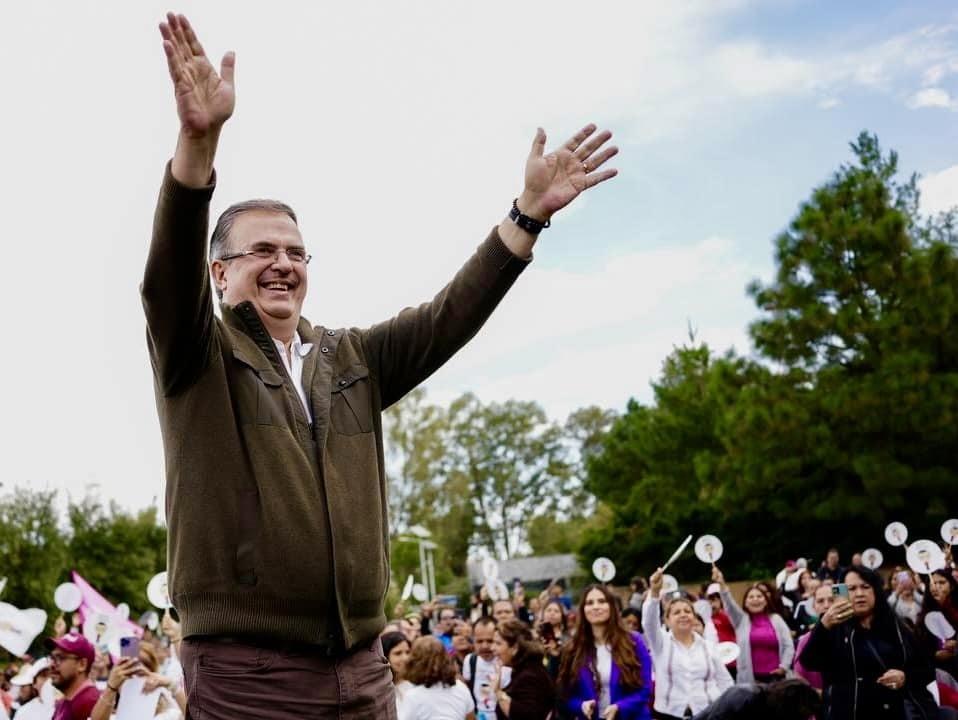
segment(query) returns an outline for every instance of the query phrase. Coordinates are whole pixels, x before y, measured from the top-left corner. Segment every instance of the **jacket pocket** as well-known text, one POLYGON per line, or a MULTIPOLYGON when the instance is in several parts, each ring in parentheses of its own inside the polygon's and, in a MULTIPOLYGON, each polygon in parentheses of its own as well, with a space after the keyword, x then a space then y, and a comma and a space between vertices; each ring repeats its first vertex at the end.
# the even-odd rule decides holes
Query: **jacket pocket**
POLYGON ((241 381, 239 387, 234 387, 241 421, 260 425, 287 426, 283 382, 282 376, 271 367, 258 364, 235 348, 232 355, 243 367, 240 372, 241 381))
POLYGON ((274 659, 272 653, 251 643, 218 643, 214 641, 200 641, 198 656, 198 669, 200 673, 220 678, 241 677, 247 676, 251 673, 263 671, 269 668, 274 659))
POLYGON ((366 366, 354 365, 333 379, 332 394, 330 406, 330 422, 334 431, 343 435, 352 435, 371 432, 373 428, 370 394, 369 372, 366 366))

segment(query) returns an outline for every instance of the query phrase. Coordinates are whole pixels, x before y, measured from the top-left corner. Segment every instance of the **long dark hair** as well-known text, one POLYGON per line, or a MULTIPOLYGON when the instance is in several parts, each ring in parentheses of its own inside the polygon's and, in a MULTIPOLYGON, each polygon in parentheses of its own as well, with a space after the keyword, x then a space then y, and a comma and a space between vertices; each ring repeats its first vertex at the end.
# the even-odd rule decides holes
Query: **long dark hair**
MULTIPOLYGON (((408 638, 400 632, 387 632, 382 635, 380 639, 382 644, 383 652, 388 662, 389 656, 393 649, 403 643, 409 644, 408 638)), ((394 682, 397 680, 395 671, 393 671, 393 676, 394 682)), ((390 663, 390 668, 392 671, 392 666, 390 663)))
POLYGON ((929 574, 929 586, 925 592, 919 620, 919 624, 923 627, 925 617, 928 613, 938 611, 944 614, 950 623, 954 624, 958 618, 958 582, 948 569, 938 569, 929 574), (930 589, 931 576, 937 576, 943 578, 947 581, 950 588, 947 604, 943 607, 932 595, 930 589))
POLYGON ((784 617, 785 613, 784 604, 782 600, 782 596, 778 589, 770 583, 763 581, 759 581, 756 585, 763 593, 766 597, 768 607, 767 614, 777 614, 784 617))
POLYGON ((867 584, 872 588, 875 596, 875 603, 872 615, 872 627, 892 627, 899 625, 897 617, 892 609, 888 604, 886 596, 883 591, 883 580, 877 572, 864 566, 851 566, 844 571, 841 582, 847 583, 848 574, 855 573, 867 584))
POLYGON ((552 605, 557 606, 560 612, 561 622, 561 629, 563 634, 568 633, 568 622, 565 607, 558 598, 551 598, 541 607, 538 620, 540 625, 545 623, 544 616, 545 609, 552 605))
POLYGON ((753 615, 747 606, 747 596, 754 590, 758 591, 766 600, 765 609, 757 614, 764 615, 771 615, 776 613, 773 598, 770 594, 767 585, 760 582, 756 582, 747 587, 742 595, 741 606, 742 610, 749 616, 753 615))
POLYGON ((636 653, 635 642, 631 634, 622 625, 620 613, 613 594, 605 585, 593 584, 586 587, 582 594, 577 610, 578 627, 571 642, 567 645, 563 653, 557 680, 559 692, 567 697, 571 692, 583 667, 590 666, 594 677, 597 691, 601 689, 596 666, 596 646, 592 627, 585 615, 586 600, 589 594, 596 590, 602 593, 608 603, 610 615, 605 628, 605 639, 610 648, 613 662, 619 669, 622 684, 630 688, 637 688, 642 686, 641 666, 636 653))

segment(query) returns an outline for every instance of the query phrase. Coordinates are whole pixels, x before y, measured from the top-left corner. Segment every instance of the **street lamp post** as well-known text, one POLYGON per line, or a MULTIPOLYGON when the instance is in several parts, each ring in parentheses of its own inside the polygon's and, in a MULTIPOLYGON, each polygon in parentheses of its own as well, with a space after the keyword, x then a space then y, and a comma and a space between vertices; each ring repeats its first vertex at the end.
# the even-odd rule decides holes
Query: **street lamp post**
POLYGON ((421 525, 416 525, 409 528, 410 535, 401 536, 399 540, 407 542, 414 542, 418 544, 421 578, 428 592, 430 600, 435 599, 436 593, 434 558, 434 550, 439 546, 430 540, 431 533, 421 525))

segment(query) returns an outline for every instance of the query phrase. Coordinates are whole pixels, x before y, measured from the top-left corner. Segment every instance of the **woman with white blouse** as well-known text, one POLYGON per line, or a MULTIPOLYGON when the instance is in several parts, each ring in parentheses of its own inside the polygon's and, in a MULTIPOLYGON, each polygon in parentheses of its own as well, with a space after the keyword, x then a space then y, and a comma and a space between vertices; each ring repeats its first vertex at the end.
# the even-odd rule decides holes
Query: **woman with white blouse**
POLYGON ((419 637, 412 645, 411 652, 405 667, 405 678, 413 685, 405 693, 399 707, 398 720, 475 720, 475 702, 467 686, 457 678, 457 666, 442 644, 435 636, 419 637))
POLYGON ((735 683, 717 653, 714 646, 695 631, 695 611, 689 599, 682 595, 666 602, 664 615, 665 627, 660 622, 660 599, 663 571, 660 567, 650 578, 650 590, 642 609, 645 637, 652 655, 655 678, 655 698, 652 717, 664 720, 677 720, 702 711, 735 683))

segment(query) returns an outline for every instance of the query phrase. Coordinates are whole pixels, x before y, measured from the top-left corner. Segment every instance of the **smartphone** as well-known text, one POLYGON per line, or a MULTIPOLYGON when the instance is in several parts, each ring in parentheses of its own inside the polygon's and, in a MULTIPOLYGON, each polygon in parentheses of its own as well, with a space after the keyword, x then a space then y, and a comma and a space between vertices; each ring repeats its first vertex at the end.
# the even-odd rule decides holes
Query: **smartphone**
POLYGON ((542 641, 544 642, 555 641, 555 634, 553 626, 547 623, 540 626, 540 632, 542 641))
POLYGON ((120 640, 120 656, 138 659, 140 646, 140 639, 136 637, 122 637, 120 640))
POLYGON ((844 583, 840 583, 832 585, 832 595, 835 597, 840 597, 845 599, 849 598, 848 586, 844 583))

